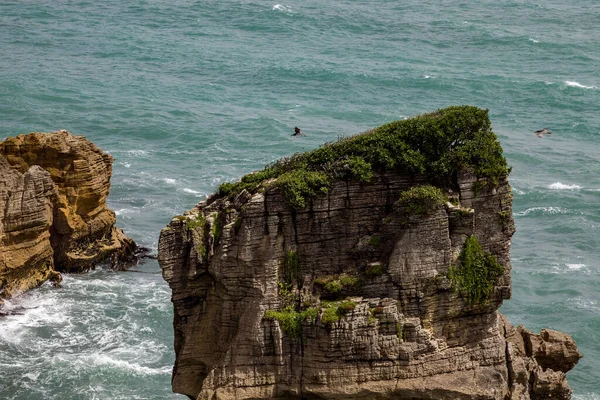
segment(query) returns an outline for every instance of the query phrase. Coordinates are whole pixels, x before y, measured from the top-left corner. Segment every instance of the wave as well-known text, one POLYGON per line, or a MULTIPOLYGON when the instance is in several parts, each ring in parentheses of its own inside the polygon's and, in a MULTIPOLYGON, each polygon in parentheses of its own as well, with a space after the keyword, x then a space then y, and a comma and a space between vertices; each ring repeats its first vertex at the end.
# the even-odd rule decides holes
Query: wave
POLYGON ((528 37, 528 40, 534 43, 538 43, 539 41, 530 37, 529 39, 528 37))
POLYGON ((585 89, 597 89, 597 87, 595 86, 589 86, 583 85, 577 82, 573 81, 564 81, 565 85, 566 85, 570 87, 575 87, 585 89))
POLYGON ((183 192, 195 195, 196 197, 200 197, 204 195, 203 193, 189 188, 183 188, 182 190, 183 192))
POLYGON ((273 6, 272 10, 276 11, 280 11, 287 12, 291 11, 291 8, 280 4, 277 4, 273 6))
POLYGON ((585 264, 578 263, 576 264, 566 264, 566 265, 569 270, 576 271, 580 270, 587 267, 587 265, 585 264))
MULTIPOLYGON (((167 366, 156 368, 141 365, 137 363, 113 358, 105 354, 96 353, 91 355, 85 356, 81 359, 74 362, 77 364, 83 364, 84 368, 90 365, 100 367, 111 367, 138 375, 170 375, 172 372, 172 366, 167 366)), ((72 361, 67 359, 61 361, 72 361)), ((62 358, 60 355, 56 358, 62 358)))
POLYGON ((578 190, 582 188, 579 185, 573 184, 572 185, 564 184, 560 182, 556 182, 554 183, 549 185, 547 189, 556 190, 578 190))
POLYGON ((527 210, 519 212, 514 214, 516 216, 526 216, 532 213, 540 211, 544 214, 566 214, 569 212, 565 209, 560 207, 531 207, 533 208, 528 208, 527 210))

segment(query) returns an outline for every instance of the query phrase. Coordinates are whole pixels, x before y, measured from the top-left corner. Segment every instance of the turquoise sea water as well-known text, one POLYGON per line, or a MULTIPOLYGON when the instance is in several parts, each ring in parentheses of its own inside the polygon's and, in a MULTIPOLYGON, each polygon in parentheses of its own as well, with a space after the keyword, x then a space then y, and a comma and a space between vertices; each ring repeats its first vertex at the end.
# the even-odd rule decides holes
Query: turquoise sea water
MULTIPOLYGON (((572 334, 585 356, 568 376, 576 399, 600 399, 600 257, 600 4, 588 0, 492 1, 349 1, 162 1, 4 0, 0 4, 0 140, 21 133, 66 129, 84 135, 115 157, 110 206, 118 214, 118 224, 140 244, 156 249, 159 231, 174 216, 193 206, 222 181, 235 179, 280 157, 388 122, 455 104, 471 104, 488 109, 512 170, 516 232, 512 244, 513 298, 501 308, 511 321, 535 330, 548 327, 572 334), (556 133, 539 140, 532 132, 547 126, 556 133), (292 140, 293 126, 300 126, 308 136, 292 140)), ((24 314, 0 319, 0 399, 184 399, 170 390, 170 373, 173 360, 170 293, 154 261, 139 268, 146 273, 116 273, 100 269, 86 275, 66 276, 63 290, 44 286, 8 304, 27 308, 24 314)))

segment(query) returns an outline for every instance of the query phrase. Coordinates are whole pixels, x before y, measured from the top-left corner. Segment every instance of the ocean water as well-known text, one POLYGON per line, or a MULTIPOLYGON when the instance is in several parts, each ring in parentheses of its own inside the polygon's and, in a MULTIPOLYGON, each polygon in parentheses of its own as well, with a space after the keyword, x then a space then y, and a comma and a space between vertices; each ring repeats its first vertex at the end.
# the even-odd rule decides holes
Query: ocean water
MULTIPOLYGON (((0 2, 0 139, 22 133, 63 129, 86 136, 116 158, 109 205, 118 214, 118 225, 140 244, 156 250, 159 232, 170 220, 215 190, 219 182, 236 179, 278 158, 389 122, 456 104, 469 104, 487 108, 510 165, 517 231, 512 242, 513 298, 500 309, 512 322, 537 331, 545 326, 571 334, 585 356, 568 376, 576 399, 600 399, 600 209, 600 3, 580 0, 496 1, 320 1, 284 2, 257 0, 230 1, 152 0, 4 0, 0 2), (548 126, 555 133, 538 140, 533 131, 548 126), (293 126, 300 126, 308 136, 292 139, 293 126)), ((86 275, 66 276, 62 290, 44 286, 10 302, 9 307, 23 307, 22 314, 0 319, 0 399, 184 399, 170 392, 170 374, 173 361, 171 295, 155 261, 146 263, 135 272, 112 272, 100 268, 86 275)))

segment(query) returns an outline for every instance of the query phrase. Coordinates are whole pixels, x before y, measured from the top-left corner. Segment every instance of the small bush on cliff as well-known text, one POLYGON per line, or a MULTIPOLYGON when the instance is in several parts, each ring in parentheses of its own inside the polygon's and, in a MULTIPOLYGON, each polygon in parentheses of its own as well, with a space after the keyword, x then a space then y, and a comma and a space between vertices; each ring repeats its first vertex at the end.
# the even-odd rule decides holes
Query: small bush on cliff
POLYGON ((318 277, 314 280, 315 284, 322 287, 325 292, 333 297, 345 289, 359 288, 362 282, 360 278, 358 277, 345 274, 340 275, 330 275, 318 277))
POLYGON ((357 304, 355 302, 348 300, 344 301, 338 302, 323 302, 324 309, 321 317, 321 321, 324 325, 328 325, 337 322, 348 313, 354 310, 357 304))
POLYGON ((290 309, 285 309, 280 311, 268 310, 265 314, 265 318, 270 319, 276 319, 279 323, 284 334, 290 339, 299 338, 302 334, 302 325, 304 321, 308 321, 312 323, 316 320, 319 311, 315 308, 310 308, 300 312, 290 309))
POLYGON ((278 178, 274 185, 281 188, 287 199, 293 208, 298 209, 306 208, 306 200, 319 194, 327 194, 331 183, 327 174, 321 172, 309 171, 302 169, 298 169, 287 172, 278 178))
POLYGON ((421 186, 413 186, 408 190, 401 193, 398 200, 395 204, 396 208, 401 208, 404 214, 410 216, 418 215, 419 216, 425 215, 444 204, 447 200, 447 196, 438 188, 430 185, 425 185, 421 186))
POLYGON ((457 173, 464 168, 470 168, 478 178, 484 178, 492 185, 497 185, 500 179, 508 175, 509 171, 496 135, 492 132, 487 110, 471 106, 455 106, 405 120, 389 123, 365 133, 338 140, 306 153, 298 153, 269 165, 264 170, 244 176, 239 182, 222 184, 219 189, 219 195, 234 195, 246 189, 253 193, 265 180, 276 179, 275 185, 282 188, 294 208, 304 208, 308 197, 324 193, 330 184, 330 180, 340 177, 365 181, 370 179, 373 171, 393 170, 411 174, 424 173, 432 184, 442 187, 457 187, 457 173))
POLYGON ((448 275, 454 289, 458 291, 465 296, 470 304, 487 301, 493 292, 494 284, 498 278, 504 274, 504 267, 499 264, 495 256, 488 252, 484 252, 476 237, 472 235, 466 241, 463 250, 460 255, 457 264, 450 267, 448 275))
POLYGON ((299 257, 296 251, 292 250, 288 250, 285 255, 283 269, 284 280, 286 284, 291 285, 296 281, 299 286, 301 283, 301 279, 299 263, 300 261, 299 257))

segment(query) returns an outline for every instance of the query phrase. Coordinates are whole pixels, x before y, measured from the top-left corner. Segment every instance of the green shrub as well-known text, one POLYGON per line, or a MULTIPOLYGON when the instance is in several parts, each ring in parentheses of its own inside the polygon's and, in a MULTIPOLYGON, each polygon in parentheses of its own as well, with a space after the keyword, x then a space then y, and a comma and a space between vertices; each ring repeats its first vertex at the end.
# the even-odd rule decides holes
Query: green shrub
POLYGON ((300 284, 301 279, 299 263, 299 257, 296 251, 292 250, 288 250, 285 255, 283 267, 284 282, 291 285, 295 281, 300 284))
POLYGON ((454 106, 405 120, 391 122, 365 133, 338 140, 306 153, 298 153, 270 164, 261 171, 244 176, 239 182, 221 184, 218 193, 222 196, 233 196, 245 189, 255 192, 264 181, 278 177, 278 186, 282 187, 292 206, 302 209, 306 204, 306 198, 326 192, 330 179, 342 177, 366 181, 370 179, 373 171, 394 170, 412 174, 425 173, 430 183, 442 187, 457 187, 456 177, 458 172, 464 168, 470 168, 478 178, 486 179, 493 186, 509 173, 500 144, 492 131, 487 111, 471 106, 454 106), (282 179, 285 174, 291 174, 282 179))
POLYGON ((382 275, 385 271, 385 266, 379 263, 374 263, 369 265, 365 268, 365 275, 368 277, 373 277, 382 275))
POLYGON ((352 288, 357 289, 362 283, 359 277, 344 274, 341 275, 333 275, 323 276, 315 278, 314 283, 320 286, 322 286, 325 291, 330 294, 335 295, 341 292, 342 290, 352 288))
POLYGON ((222 233, 222 224, 221 219, 219 214, 215 214, 212 227, 212 232, 214 240, 214 243, 216 244, 218 243, 222 233))
POLYGON ((190 230, 204 227, 205 221, 203 214, 200 211, 197 216, 195 218, 191 219, 187 219, 186 224, 186 229, 190 230))
POLYGON ((275 183, 275 186, 281 188, 291 206, 296 209, 301 209, 306 207, 306 200, 319 194, 325 194, 329 191, 330 183, 329 177, 325 173, 321 172, 308 171, 303 169, 297 169, 286 173, 280 176, 275 183))
POLYGON ((279 311, 271 310, 267 310, 265 314, 265 318, 270 319, 276 319, 279 323, 284 334, 288 337, 293 339, 301 337, 302 333, 302 325, 305 320, 314 323, 318 315, 318 310, 315 308, 310 308, 300 312, 294 310, 286 309, 279 311))
POLYGON ((324 288, 328 293, 332 294, 336 294, 342 291, 343 287, 343 286, 339 280, 335 280, 328 282, 324 287, 324 288))
POLYGON ((337 322, 348 313, 352 311, 356 308, 357 304, 355 302, 348 300, 344 301, 332 302, 322 302, 325 308, 322 314, 321 318, 321 322, 326 325, 331 324, 337 322))
POLYGON ((467 298, 467 301, 471 304, 487 301, 493 292, 494 284, 498 278, 504 274, 504 267, 499 264, 495 256, 490 253, 484 252, 480 244, 473 234, 466 241, 463 249, 458 259, 457 265, 451 266, 448 275, 454 289, 458 291, 467 298))
POLYGON ((401 208, 403 213, 406 215, 413 216, 419 215, 420 216, 425 215, 437 208, 446 203, 447 197, 439 188, 429 185, 423 185, 421 186, 413 186, 408 190, 401 193, 398 200, 395 204, 396 208, 401 208))
POLYGON ((339 279, 339 281, 343 287, 351 287, 356 288, 360 287, 361 283, 361 282, 360 278, 355 276, 344 274, 342 274, 339 279))

